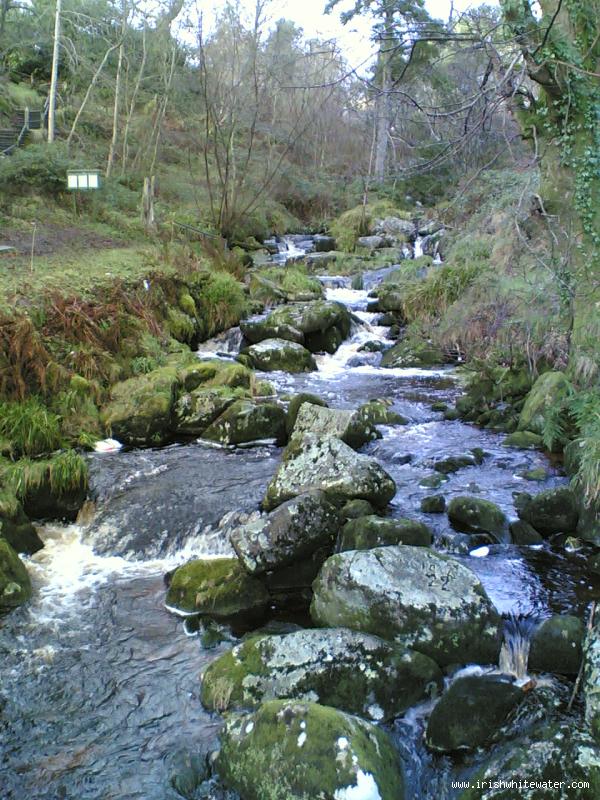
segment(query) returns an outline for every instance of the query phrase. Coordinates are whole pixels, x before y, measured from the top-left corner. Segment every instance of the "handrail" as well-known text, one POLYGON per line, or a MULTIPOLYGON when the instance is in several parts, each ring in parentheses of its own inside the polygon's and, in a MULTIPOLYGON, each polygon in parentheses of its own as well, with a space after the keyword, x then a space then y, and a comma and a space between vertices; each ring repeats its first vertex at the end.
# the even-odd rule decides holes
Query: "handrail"
POLYGON ((188 224, 173 221, 172 224, 180 228, 186 229, 210 238, 219 239, 223 239, 220 235, 207 232, 195 227, 188 224))

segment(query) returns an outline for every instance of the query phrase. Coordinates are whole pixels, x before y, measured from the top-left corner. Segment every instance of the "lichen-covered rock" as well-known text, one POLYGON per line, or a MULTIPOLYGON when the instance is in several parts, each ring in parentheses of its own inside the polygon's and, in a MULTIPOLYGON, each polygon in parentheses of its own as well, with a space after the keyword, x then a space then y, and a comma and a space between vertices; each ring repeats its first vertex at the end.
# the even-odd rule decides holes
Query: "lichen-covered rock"
POLYGON ((309 403, 305 403, 300 406, 290 440, 291 446, 301 441, 306 434, 314 434, 321 437, 334 436, 352 447, 357 448, 378 437, 375 427, 364 417, 358 412, 341 409, 333 409, 309 403))
POLYGON ((425 548, 402 545, 336 554, 327 560, 313 586, 314 595, 311 607, 311 616, 318 625, 340 626, 371 633, 415 649, 434 659, 440 665, 469 662, 494 663, 499 653, 500 618, 476 576, 458 561, 425 548))
POLYGON ((12 548, 18 553, 33 554, 44 546, 35 528, 24 513, 22 505, 16 497, 7 491, 0 489, 0 537, 9 543, 12 548))
POLYGON ((428 722, 426 740, 428 747, 436 751, 447 752, 464 749, 472 749, 486 743, 490 738, 504 723, 508 715, 525 697, 523 690, 513 683, 507 676, 489 675, 472 675, 457 678, 437 703, 432 712, 428 722))
POLYGON ((362 550, 371 549, 375 547, 402 544, 428 547, 432 541, 432 533, 429 527, 420 521, 405 518, 397 519, 387 518, 372 515, 348 521, 340 532, 336 549, 339 552, 351 550, 362 550))
POLYGON ((279 339, 304 344, 304 335, 298 328, 288 322, 279 321, 271 314, 266 317, 256 318, 245 320, 240 323, 240 328, 245 338, 252 344, 256 344, 267 339, 279 339))
POLYGON ((175 371, 169 368, 164 368, 118 383, 111 388, 111 401, 101 410, 101 419, 107 430, 113 437, 124 443, 138 446, 162 444, 169 440, 173 409, 179 380, 175 371))
POLYGON ((207 708, 221 711, 225 708, 250 708, 272 699, 292 699, 312 701, 377 721, 396 717, 426 696, 434 696, 441 683, 442 675, 438 666, 427 656, 398 646, 371 635, 345 629, 307 629, 281 635, 253 638, 237 646, 211 664, 203 676, 202 701, 207 708))
POLYGON ((517 497, 515 504, 520 518, 531 525, 543 536, 548 536, 558 533, 571 533, 576 531, 579 515, 577 500, 572 490, 567 485, 543 491, 534 496, 523 494, 517 497))
POLYGON ((172 427, 176 433, 186 435, 199 435, 231 405, 236 401, 236 395, 227 388, 201 389, 201 388, 180 396, 175 406, 172 427))
POLYGON ((295 448, 286 450, 284 458, 267 489, 264 506, 268 510, 297 495, 320 489, 335 500, 366 499, 377 507, 384 507, 394 496, 396 489, 394 481, 374 459, 357 453, 339 439, 332 437, 321 438, 309 433, 295 448))
POLYGON ((340 524, 340 520, 337 510, 323 492, 317 491, 303 494, 282 504, 269 514, 234 530, 230 537, 230 541, 244 567, 249 573, 257 574, 281 568, 308 556, 321 547, 332 546, 340 524))
POLYGON ((600 795, 600 751, 590 736, 569 724, 539 726, 529 735, 509 744, 501 749, 493 756, 474 774, 470 774, 470 787, 459 794, 458 800, 558 800, 596 800, 600 795))
POLYGON ((286 424, 286 429, 289 436, 294 428, 299 411, 303 404, 307 403, 322 407, 328 407, 328 403, 318 396, 310 393, 299 393, 292 398, 288 404, 286 424))
POLYGON ((286 439, 286 414, 282 407, 274 403, 263 403, 242 399, 236 401, 225 410, 202 434, 202 438, 222 444, 235 445, 267 439, 273 439, 280 444, 284 443, 286 439))
POLYGON ((200 614, 217 618, 229 617, 245 613, 264 609, 269 600, 269 594, 261 582, 247 573, 236 558, 217 558, 219 559, 193 560, 175 570, 167 593, 166 604, 169 609, 181 615, 200 614))
POLYGON ((416 341, 412 339, 404 339, 385 352, 382 357, 381 366, 391 368, 406 368, 410 367, 431 368, 441 365, 446 361, 443 352, 436 346, 424 340, 416 341))
POLYGON ((337 710, 317 704, 294 701, 270 701, 261 706, 256 712, 229 719, 222 736, 222 744, 217 763, 218 773, 226 785, 236 791, 246 800, 339 800, 366 798, 370 800, 404 800, 404 781, 398 755, 384 732, 374 725, 337 710))
POLYGON ((31 596, 32 590, 30 578, 25 566, 15 551, 8 542, 0 538, 0 614, 7 612, 26 602, 31 596))
POLYGON ((600 620, 597 614, 592 628, 587 631, 584 642, 583 651, 584 666, 583 673, 583 692, 585 708, 585 720, 596 742, 600 745, 600 620))
POLYGON ((259 370, 268 371, 275 371, 280 370, 292 373, 315 371, 317 366, 313 356, 305 347, 300 344, 281 339, 271 338, 250 346, 243 351, 243 355, 247 356, 252 367, 259 370))
POLYGON ((448 507, 448 516, 452 524, 459 530, 466 532, 484 532, 500 536, 506 532, 508 524, 507 518, 497 505, 489 501, 479 498, 467 496, 460 496, 452 499, 448 507))
POLYGON ((570 384, 563 372, 554 371, 542 374, 534 383, 527 397, 519 418, 518 429, 522 431, 530 431, 539 435, 543 434, 548 416, 556 406, 560 404, 570 390, 570 384))
POLYGON ((567 675, 577 674, 581 663, 583 642, 585 635, 585 626, 579 618, 569 615, 555 615, 543 621, 535 631, 532 637, 530 646, 528 666, 530 670, 549 672, 567 675))

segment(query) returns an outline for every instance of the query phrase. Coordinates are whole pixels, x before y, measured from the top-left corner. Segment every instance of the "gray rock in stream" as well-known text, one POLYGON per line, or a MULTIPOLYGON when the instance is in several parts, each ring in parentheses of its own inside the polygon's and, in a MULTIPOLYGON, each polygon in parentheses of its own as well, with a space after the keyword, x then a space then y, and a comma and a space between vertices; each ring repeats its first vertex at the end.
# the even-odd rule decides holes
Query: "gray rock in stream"
POLYGON ((336 549, 340 552, 351 550, 364 550, 382 546, 404 544, 418 546, 429 546, 432 541, 432 531, 422 522, 405 518, 401 519, 384 518, 371 515, 349 521, 345 524, 340 533, 336 549))
POLYGON ((292 373, 316 371, 317 366, 313 356, 305 347, 298 343, 281 339, 272 338, 264 340, 245 349, 242 353, 249 361, 250 365, 256 369, 266 371, 275 371, 280 370, 292 373))
POLYGON ((345 629, 310 629, 279 635, 253 638, 233 648, 211 664, 203 676, 202 687, 202 702, 207 708, 221 710, 223 698, 222 688, 225 684, 231 689, 227 701, 227 708, 254 707, 267 700, 278 699, 311 700, 377 721, 393 718, 424 698, 435 694, 441 685, 442 675, 438 666, 426 656, 385 641, 375 636, 345 629))
POLYGON ((318 625, 342 626, 371 633, 415 649, 434 659, 440 665, 472 662, 496 664, 500 645, 500 618, 475 574, 455 560, 426 548, 402 545, 336 554, 327 560, 313 586, 312 617, 318 625))
POLYGON ((586 635, 583 651, 584 664, 583 677, 583 693, 585 708, 585 719, 588 726, 597 743, 600 745, 600 620, 596 611, 595 622, 586 635))
POLYGON ((245 569, 251 574, 260 574, 268 571, 280 569, 310 556, 313 552, 322 547, 332 546, 340 524, 340 519, 336 509, 323 492, 318 491, 301 495, 281 505, 269 514, 262 517, 255 521, 234 530, 230 536, 231 543, 245 569))
POLYGON ((357 448, 374 439, 379 438, 375 427, 360 410, 356 411, 341 409, 334 409, 311 403, 305 403, 300 406, 293 429, 290 444, 300 443, 306 434, 314 434, 322 437, 329 436, 336 437, 352 447, 357 448))
POLYGON ((302 440, 286 450, 283 460, 268 487, 263 504, 267 511, 300 494, 320 489, 336 501, 355 499, 367 500, 377 507, 384 507, 394 496, 396 489, 394 481, 376 460, 357 453, 339 439, 332 437, 321 437, 308 433, 302 440))

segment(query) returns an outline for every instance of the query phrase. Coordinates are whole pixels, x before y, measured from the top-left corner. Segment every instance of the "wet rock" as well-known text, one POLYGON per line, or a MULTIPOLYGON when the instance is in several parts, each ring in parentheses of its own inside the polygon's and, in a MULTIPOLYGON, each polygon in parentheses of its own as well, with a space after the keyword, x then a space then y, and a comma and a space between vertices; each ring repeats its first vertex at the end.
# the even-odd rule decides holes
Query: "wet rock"
POLYGON ((283 444, 287 438, 286 427, 286 413, 282 407, 274 403, 259 403, 249 400, 237 400, 222 413, 202 434, 202 438, 222 444, 235 445, 266 439, 274 439, 278 444, 283 444))
POLYGON ((582 647, 585 634, 585 626, 579 618, 568 615, 554 615, 543 622, 535 631, 532 637, 530 648, 528 667, 535 671, 550 672, 568 675, 578 674, 582 656, 582 647))
POLYGON ((298 414, 301 407, 304 403, 308 403, 322 407, 328 407, 328 403, 318 396, 310 393, 300 393, 292 398, 289 403, 287 412, 286 427, 288 435, 290 435, 295 425, 298 414))
POLYGON ((15 551, 8 542, 0 538, 0 614, 5 613, 23 604, 31 597, 32 591, 31 582, 26 568, 15 551))
POLYGON ((333 437, 322 438, 313 434, 307 434, 297 446, 286 450, 283 460, 267 489, 263 506, 268 510, 300 494, 320 489, 333 499, 339 501, 358 499, 367 500, 377 507, 384 507, 394 496, 396 489, 394 481, 374 459, 356 452, 340 440, 333 437))
POLYGON ((378 433, 367 417, 359 411, 336 409, 305 403, 299 409, 290 440, 291 447, 296 446, 306 434, 313 434, 323 437, 330 436, 338 438, 353 448, 357 448, 378 437, 378 433))
POLYGON ((12 494, 0 488, 0 539, 4 539, 17 553, 33 554, 43 547, 43 543, 38 534, 36 529, 28 519, 19 500, 12 494))
POLYGON ((548 476, 547 470, 541 467, 523 471, 519 473, 519 476, 529 481, 542 482, 546 480, 548 476))
POLYGON ((222 736, 222 745, 217 764, 219 774, 226 785, 235 790, 246 800, 265 800, 271 798, 285 800, 305 800, 310 797, 337 800, 356 798, 371 798, 381 800, 404 800, 404 781, 397 753, 384 732, 374 725, 334 709, 317 704, 288 701, 271 701, 264 704, 254 713, 238 716, 228 720, 222 736))
POLYGON ((466 496, 460 496, 452 499, 448 507, 448 516, 452 524, 459 530, 466 532, 484 532, 500 536, 506 532, 508 524, 506 517, 499 507, 492 502, 478 498, 466 496))
POLYGON ((371 633, 402 644, 424 653, 441 665, 474 661, 481 663, 495 662, 499 651, 499 617, 476 576, 459 562, 426 548, 403 545, 342 553, 333 556, 326 561, 313 587, 312 617, 318 625, 342 626, 371 633))
POLYGON ((419 486, 423 488, 431 488, 435 489, 440 487, 444 482, 448 480, 447 477, 441 474, 435 474, 435 473, 423 477, 419 482, 419 486))
POLYGON ((209 771, 206 752, 200 754, 187 751, 178 751, 171 756, 169 765, 170 777, 170 784, 179 795, 187 800, 195 800, 198 796, 197 792, 200 786, 209 776, 209 771))
POLYGON ((512 520, 509 525, 509 529, 513 544, 518 545, 527 546, 542 543, 544 538, 530 525, 522 520, 512 520))
POLYGON ((219 618, 263 610, 269 601, 268 592, 261 582, 247 573, 236 558, 219 558, 206 560, 193 560, 175 570, 167 593, 166 604, 170 610, 183 615, 194 613, 219 618))
POLYGON ((600 793, 600 752, 589 735, 577 729, 571 724, 539 726, 529 735, 507 745, 486 761, 483 767, 470 776, 470 788, 460 793, 457 800, 550 800, 596 800, 600 793))
POLYGON ((484 675, 474 675, 457 678, 443 695, 434 708, 429 719, 426 734, 426 742, 429 748, 436 751, 447 752, 464 749, 473 749, 486 743, 498 728, 502 726, 509 714, 525 697, 523 690, 517 686, 506 676, 484 675))
POLYGON ((543 445, 543 441, 541 436, 535 433, 528 431, 515 431, 504 439, 503 446, 520 449, 541 449, 543 445))
POLYGON ((596 610, 595 618, 591 628, 587 631, 584 642, 583 651, 584 666, 582 687, 585 711, 585 721, 596 743, 600 745, 600 618, 596 610))
POLYGON ((360 406, 357 412, 358 418, 363 421, 365 425, 371 426, 380 425, 404 425, 408 424, 409 420, 391 409, 389 403, 383 400, 374 399, 360 406))
POLYGON ((391 324, 404 322, 404 298, 402 293, 392 285, 380 285, 377 290, 377 298, 368 304, 367 309, 370 313, 380 312, 384 314, 393 313, 393 321, 391 324))
POLYGON ((366 342, 358 348, 358 352, 365 352, 374 353, 381 352, 385 351, 386 347, 385 343, 381 341, 373 340, 375 341, 368 341, 366 342))
POLYGON ((536 380, 529 393, 520 414, 518 425, 519 431, 530 431, 537 434, 542 435, 549 415, 552 411, 570 391, 570 384, 563 372, 554 371, 545 373, 536 380))
POLYGON ((337 510, 322 492, 318 491, 301 495, 282 504, 269 514, 235 530, 230 536, 231 543, 244 567, 249 573, 258 574, 277 569, 309 556, 320 547, 332 546, 341 522, 337 510))
POLYGON ((432 543, 432 533, 428 526, 416 520, 384 518, 372 515, 356 519, 346 523, 340 532, 336 548, 338 552, 353 550, 364 550, 382 546, 402 544, 427 547, 432 543))
POLYGON ((425 368, 432 368, 440 365, 444 363, 446 359, 441 349, 430 343, 424 340, 403 339, 383 354, 381 367, 398 368, 418 367, 425 368))
POLYGON ((175 371, 169 368, 164 368, 116 384, 111 388, 110 401, 101 411, 101 419, 106 429, 111 436, 121 442, 135 446, 156 445, 164 444, 170 438, 171 419, 179 380, 175 371))
POLYGON ((439 401, 437 402, 432 403, 430 407, 432 411, 439 412, 445 412, 448 410, 448 406, 445 402, 439 401))
POLYGON ((564 486, 544 491, 534 496, 522 494, 516 498, 515 503, 519 517, 530 524, 545 537, 558 533, 572 533, 576 531, 579 515, 577 500, 572 490, 568 486, 564 486))
POLYGON ((351 519, 372 515, 375 513, 373 506, 368 501, 362 500, 351 500, 343 505, 340 514, 341 518, 347 521, 351 519))
POLYGON ((427 513, 440 514, 445 512, 446 508, 446 501, 444 495, 432 495, 422 498, 420 506, 422 512, 427 513))
POLYGON ((432 466, 434 470, 443 474, 451 474, 456 472, 463 468, 476 465, 481 462, 472 454, 464 454, 466 455, 444 457, 446 458, 435 460, 432 466))
POLYGON ((318 234, 313 237, 314 246, 316 252, 328 252, 336 250, 336 245, 335 238, 331 236, 323 235, 318 234))
POLYGON ((235 402, 236 398, 231 389, 224 387, 210 389, 198 389, 192 392, 181 395, 175 406, 172 428, 176 433, 186 435, 199 435, 231 405, 235 402))
POLYGON ((305 347, 298 343, 275 338, 266 339, 243 350, 241 354, 247 357, 252 367, 259 370, 268 371, 280 370, 292 373, 315 371, 317 366, 313 356, 305 347))
POLYGON ((441 684, 442 675, 438 666, 426 656, 403 648, 371 635, 340 628, 336 629, 308 629, 281 635, 252 638, 220 657, 207 668, 202 681, 202 702, 208 709, 222 711, 226 708, 252 708, 268 700, 285 699, 312 701, 377 721, 394 718, 425 697, 434 695, 441 684))

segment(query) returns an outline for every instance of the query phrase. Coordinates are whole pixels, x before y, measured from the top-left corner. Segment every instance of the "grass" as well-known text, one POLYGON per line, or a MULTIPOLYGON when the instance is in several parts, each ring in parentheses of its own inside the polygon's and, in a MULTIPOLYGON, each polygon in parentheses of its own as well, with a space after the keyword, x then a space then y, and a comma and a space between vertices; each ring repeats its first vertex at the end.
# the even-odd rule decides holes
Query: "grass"
POLYGON ((61 446, 62 439, 60 427, 60 417, 50 411, 36 398, 31 398, 21 403, 13 402, 0 403, 0 437, 10 440, 12 452, 18 456, 34 456, 51 452, 61 446))
POLYGON ((0 480, 18 499, 22 500, 29 494, 47 485, 56 496, 64 495, 74 491, 86 489, 88 485, 88 469, 85 460, 74 450, 66 450, 50 459, 38 459, 23 458, 16 462, 9 462, 5 460, 0 463, 0 480))
POLYGON ((247 312, 247 301, 241 284, 229 274, 224 272, 215 272, 203 277, 201 284, 197 286, 198 292, 197 297, 200 301, 201 307, 201 313, 207 324, 207 335, 210 336, 237 324, 247 312))
POLYGON ((304 293, 308 293, 315 294, 319 296, 322 294, 322 286, 320 282, 307 274, 305 266, 291 266, 282 268, 277 267, 260 270, 259 274, 271 282, 275 284, 285 292, 293 294, 304 293))

